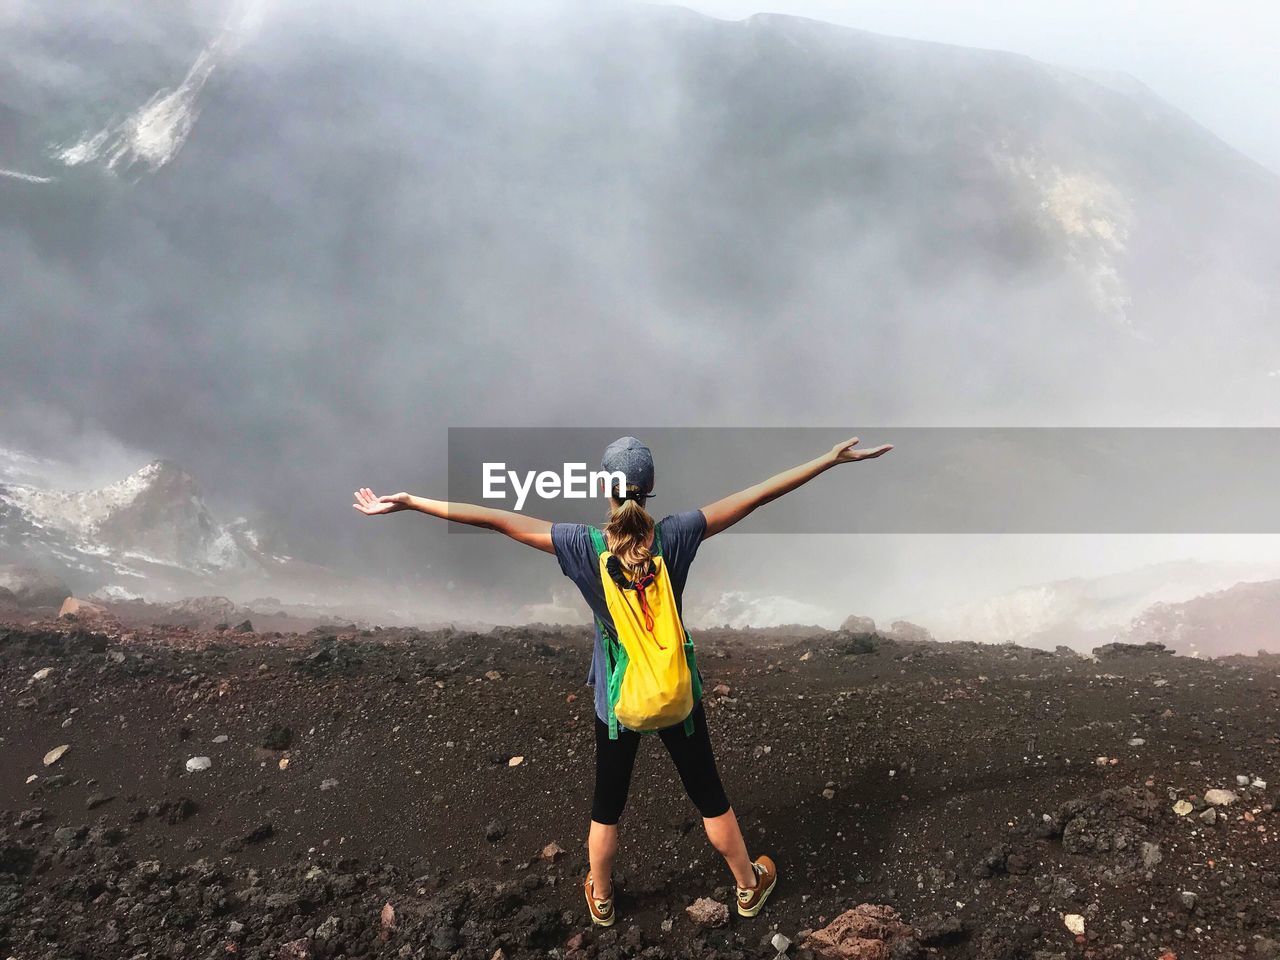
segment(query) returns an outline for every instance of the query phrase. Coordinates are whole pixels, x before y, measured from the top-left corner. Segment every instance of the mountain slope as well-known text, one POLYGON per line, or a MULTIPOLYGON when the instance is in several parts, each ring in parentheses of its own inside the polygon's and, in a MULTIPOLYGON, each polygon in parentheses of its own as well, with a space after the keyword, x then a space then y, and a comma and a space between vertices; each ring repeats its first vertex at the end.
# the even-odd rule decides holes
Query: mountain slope
MULTIPOLYGON (((131 448, 166 451, 224 500, 275 513, 290 543, 308 542, 307 556, 382 571, 422 570, 422 556, 446 556, 444 530, 360 536, 336 500, 375 470, 391 484, 443 485, 444 425, 598 423, 618 420, 620 371, 631 371, 637 422, 695 425, 857 423, 1108 424, 1268 421, 1280 382, 1280 187, 1276 178, 1140 87, 1096 81, 1016 55, 892 39, 783 16, 727 23, 673 8, 616 3, 462 4, 271 5, 190 89, 182 83, 233 20, 231 6, 106 1, 19 15, 0 36, 0 166, 52 181, 0 177, 0 309, 7 332, 2 370, 9 393, 96 424, 131 448), (191 121, 153 162, 110 162, 110 150, 70 167, 59 157, 182 88, 191 121)), ((545 575, 515 556, 489 554, 481 538, 450 538, 450 596, 482 595, 497 573, 517 605, 548 595, 545 575)), ((752 594, 772 591, 750 577, 770 560, 747 543, 724 563, 752 594)))

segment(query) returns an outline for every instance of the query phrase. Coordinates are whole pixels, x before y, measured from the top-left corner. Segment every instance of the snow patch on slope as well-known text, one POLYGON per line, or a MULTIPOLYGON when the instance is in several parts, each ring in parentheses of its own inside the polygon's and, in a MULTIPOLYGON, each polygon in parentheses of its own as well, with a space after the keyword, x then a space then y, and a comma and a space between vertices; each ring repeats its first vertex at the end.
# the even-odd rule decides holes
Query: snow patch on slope
POLYGON ((18 481, 38 476, 40 461, 0 448, 0 542, 8 540, 39 546, 74 568, 87 571, 96 566, 105 566, 121 575, 141 577, 147 565, 203 574, 221 571, 259 570, 266 558, 257 549, 262 537, 242 518, 229 525, 220 524, 211 516, 191 477, 169 462, 155 461, 120 480, 98 488, 68 490, 49 483, 18 481))
POLYGON ((4 168, 0 168, 0 177, 3 177, 36 184, 46 184, 54 182, 55 178, 40 176, 10 169, 4 168))
POLYGON ((131 503, 148 487, 160 470, 159 463, 151 463, 126 478, 96 490, 72 491, 48 490, 17 484, 7 487, 0 498, 19 508, 34 525, 49 527, 87 539, 111 513, 131 503))
POLYGON ((236 5, 222 30, 200 53, 179 86, 158 90, 148 101, 122 121, 84 135, 78 141, 54 147, 54 157, 71 168, 100 160, 109 171, 120 172, 141 163, 152 173, 173 160, 186 142, 197 119, 199 95, 217 67, 231 55, 243 40, 261 21, 266 5, 265 0, 247 0, 236 5))

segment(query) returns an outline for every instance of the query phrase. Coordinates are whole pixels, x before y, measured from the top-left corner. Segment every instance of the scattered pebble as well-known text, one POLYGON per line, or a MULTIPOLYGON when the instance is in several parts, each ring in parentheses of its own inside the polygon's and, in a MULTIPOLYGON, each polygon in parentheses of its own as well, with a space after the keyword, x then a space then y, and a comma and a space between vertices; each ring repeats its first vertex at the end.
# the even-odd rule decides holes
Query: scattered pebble
POLYGON ((1078 914, 1068 914, 1063 916, 1063 921, 1067 930, 1074 935, 1081 936, 1085 933, 1085 920, 1083 916, 1078 914))
POLYGON ((525 758, 522 756, 512 756, 508 761, 508 767, 514 767, 518 766, 522 764, 525 758))
POLYGON ((197 772, 207 770, 211 768, 212 762, 210 758, 206 756, 195 756, 188 759, 185 766, 187 772, 197 772))
POLYGON ((1234 803, 1238 800, 1238 796, 1234 791, 1223 789, 1209 789, 1204 796, 1204 801, 1209 804, 1215 806, 1226 806, 1234 803))
POLYGON ((70 749, 70 744, 64 744, 56 747, 46 753, 43 758, 43 765, 47 767, 57 763, 70 749))
POLYGON ((1144 841, 1141 845, 1141 856, 1144 867, 1149 870, 1153 869, 1163 861, 1163 853, 1159 844, 1144 841))

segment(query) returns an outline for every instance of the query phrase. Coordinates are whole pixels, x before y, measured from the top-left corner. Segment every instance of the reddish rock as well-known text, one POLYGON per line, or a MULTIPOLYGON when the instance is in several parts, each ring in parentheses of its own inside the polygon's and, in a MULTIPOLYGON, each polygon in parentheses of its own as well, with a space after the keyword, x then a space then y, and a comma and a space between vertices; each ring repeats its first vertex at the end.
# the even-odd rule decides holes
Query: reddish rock
POLYGON ((100 605, 71 596, 64 600, 58 614, 59 617, 74 617, 78 619, 96 619, 105 616, 107 612, 106 608, 100 605))
POLYGON ((311 960, 311 941, 306 937, 286 942, 282 944, 277 954, 277 960, 311 960))
POLYGON ((913 929, 902 921, 893 909, 884 905, 861 904, 837 917, 828 925, 809 936, 803 944, 822 960, 889 960, 896 944, 913 941, 915 937, 913 929))
POLYGON ((707 928, 721 927, 727 925, 729 918, 728 907, 724 904, 712 899, 704 897, 698 899, 685 909, 692 921, 699 926, 707 928))
POLYGON ((551 862, 555 862, 567 852, 556 842, 552 841, 545 846, 541 852, 541 858, 546 861, 551 862))

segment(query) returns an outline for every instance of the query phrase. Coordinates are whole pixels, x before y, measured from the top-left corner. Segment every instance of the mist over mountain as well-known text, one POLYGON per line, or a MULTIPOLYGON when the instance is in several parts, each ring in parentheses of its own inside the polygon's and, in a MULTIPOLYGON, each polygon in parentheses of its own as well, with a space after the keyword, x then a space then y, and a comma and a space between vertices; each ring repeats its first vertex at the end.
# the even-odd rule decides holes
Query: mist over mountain
POLYGON ((1280 562, 1241 561, 1208 563, 1183 560, 1149 565, 1119 573, 1028 585, 1001 595, 978 597, 950 608, 918 611, 914 616, 941 639, 993 643, 1018 643, 1049 649, 1064 645, 1082 653, 1117 640, 1136 643, 1159 642, 1182 654, 1216 656, 1234 653, 1253 653, 1268 644, 1259 642, 1261 614, 1257 614, 1247 630, 1237 631, 1238 611, 1218 598, 1252 597, 1253 581, 1280 576, 1280 562), (1194 630, 1174 627, 1188 612, 1196 618, 1194 630))
MULTIPOLYGON (((220 516, 207 504, 199 480, 173 461, 157 460, 100 487, 66 487, 58 480, 70 467, 0 447, 0 585, 19 595, 19 603, 58 607, 68 594, 109 601, 143 600, 163 607, 135 608, 133 616, 196 620, 206 626, 249 616, 318 618, 385 623, 438 624, 443 605, 439 594, 420 588, 399 591, 395 585, 338 568, 320 558, 295 558, 270 516, 220 516)), ((283 629, 298 629, 292 621, 283 629)))
POLYGON ((160 460, 146 465, 130 475, 98 489, 62 490, 32 476, 14 480, 13 452, 3 451, 6 469, 0 470, 0 561, 31 564, 56 571, 86 592, 105 588, 123 596, 149 594, 154 596, 197 586, 203 580, 229 575, 267 575, 269 569, 289 564, 291 557, 270 552, 263 536, 242 516, 225 523, 217 521, 204 501, 196 479, 174 463, 160 460))
MULTIPOLYGON (((484 4, 368 4, 356 10, 307 3, 14 5, 0 23, 0 209, 5 428, 24 450, 58 454, 65 420, 185 465, 216 499, 274 517, 300 556, 399 579, 447 579, 450 603, 499 572, 515 603, 546 600, 555 570, 531 569, 485 538, 448 538, 440 528, 354 525, 344 498, 355 485, 443 492, 446 426, 488 423, 1092 423, 1269 422, 1279 384, 1280 182, 1132 80, 1093 79, 1011 54, 900 40, 783 16, 723 22, 675 8, 613 3, 539 5, 515 12, 484 4)), ((746 543, 720 569, 760 569, 762 549, 746 543)), ((820 598, 825 609, 857 609, 857 600, 820 598)), ((726 490, 761 477, 716 477, 726 490)))
POLYGON ((1280 649, 1280 616, 1280 580, 1272 580, 1238 583, 1226 589, 1199 596, 1180 603, 1159 603, 1146 610, 1129 625, 1123 636, 1125 641, 1140 643, 1161 643, 1175 651, 1215 657, 1235 653, 1247 655, 1280 649))

